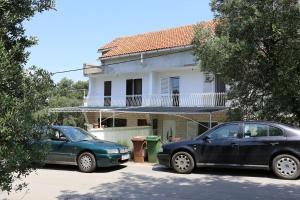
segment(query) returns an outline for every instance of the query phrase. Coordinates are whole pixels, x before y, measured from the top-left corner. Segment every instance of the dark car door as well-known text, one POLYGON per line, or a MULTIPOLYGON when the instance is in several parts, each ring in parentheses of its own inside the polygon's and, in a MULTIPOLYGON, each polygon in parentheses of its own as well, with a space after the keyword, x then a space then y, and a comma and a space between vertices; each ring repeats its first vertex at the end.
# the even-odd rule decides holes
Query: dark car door
POLYGON ((198 151, 197 149, 199 163, 222 164, 236 164, 238 158, 239 144, 240 126, 237 122, 232 124, 225 124, 215 129, 202 139, 203 141, 199 146, 198 151))
POLYGON ((50 129, 48 135, 49 135, 49 139, 47 141, 48 145, 49 143, 50 150, 46 160, 47 163, 68 164, 75 164, 76 162, 75 153, 76 147, 74 147, 74 145, 72 141, 68 140, 64 134, 60 131, 56 129, 50 129))
POLYGON ((269 161, 272 154, 277 148, 283 147, 286 139, 283 130, 270 124, 250 122, 244 124, 243 129, 243 137, 240 142, 239 155, 239 159, 242 165, 254 165, 263 166, 267 167, 269 165, 269 161))

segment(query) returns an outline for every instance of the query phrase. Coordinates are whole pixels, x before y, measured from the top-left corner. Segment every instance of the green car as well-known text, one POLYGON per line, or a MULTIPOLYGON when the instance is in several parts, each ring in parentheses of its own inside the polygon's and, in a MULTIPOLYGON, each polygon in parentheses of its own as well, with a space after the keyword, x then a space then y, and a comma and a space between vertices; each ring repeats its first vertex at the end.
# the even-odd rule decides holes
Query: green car
POLYGON ((74 165, 78 166, 80 171, 85 172, 92 172, 98 167, 106 167, 115 166, 124 163, 128 161, 130 157, 130 153, 128 147, 120 145, 116 143, 100 140, 95 137, 84 130, 83 129, 69 126, 53 126, 48 129, 43 137, 43 142, 49 145, 50 150, 47 155, 45 162, 47 164, 53 164, 74 165))

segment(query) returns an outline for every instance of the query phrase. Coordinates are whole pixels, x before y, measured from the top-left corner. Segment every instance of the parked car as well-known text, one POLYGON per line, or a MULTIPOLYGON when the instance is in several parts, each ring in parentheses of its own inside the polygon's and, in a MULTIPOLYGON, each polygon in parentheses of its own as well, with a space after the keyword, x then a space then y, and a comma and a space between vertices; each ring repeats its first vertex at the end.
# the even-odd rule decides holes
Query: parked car
POLYGON ((201 135, 191 140, 167 144, 162 146, 162 150, 158 155, 159 163, 173 168, 177 173, 190 173, 196 167, 210 166, 247 168, 256 169, 263 169, 272 170, 279 177, 285 179, 295 179, 299 177, 300 173, 300 129, 286 125, 277 123, 261 121, 245 121, 243 122, 234 122, 221 124, 207 131, 201 135))
POLYGON ((92 135, 80 128, 73 127, 69 126, 53 126, 45 131, 44 132, 42 142, 49 145, 50 149, 45 161, 46 164, 53 164, 74 165, 78 166, 80 171, 85 172, 92 172, 98 167, 106 167, 115 166, 128 161, 130 157, 129 149, 125 146, 120 145, 115 143, 101 140, 97 139, 92 135))

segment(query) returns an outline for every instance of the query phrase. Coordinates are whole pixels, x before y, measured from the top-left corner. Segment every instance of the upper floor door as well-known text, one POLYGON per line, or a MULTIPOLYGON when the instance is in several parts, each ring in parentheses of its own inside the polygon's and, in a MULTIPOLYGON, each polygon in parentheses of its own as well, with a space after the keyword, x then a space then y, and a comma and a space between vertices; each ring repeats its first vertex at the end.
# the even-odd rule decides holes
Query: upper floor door
POLYGON ((215 92, 225 92, 226 90, 225 84, 220 75, 215 75, 215 92))
POLYGON ((171 88, 170 92, 172 97, 172 106, 179 106, 180 96, 179 97, 180 93, 179 87, 180 82, 180 78, 178 77, 170 77, 170 90, 171 88))
POLYGON ((142 79, 130 79, 126 80, 126 106, 141 106, 142 104, 142 79))
POLYGON ((160 86, 161 90, 161 104, 164 106, 179 106, 180 102, 180 77, 163 77, 165 78, 161 78, 160 86))
MULTIPOLYGON (((224 93, 226 91, 226 87, 224 81, 223 81, 221 76, 219 75, 215 75, 215 92, 218 93, 224 93)), ((221 97, 223 96, 217 95, 216 94, 215 101, 215 106, 225 106, 225 98, 221 97)))
POLYGON ((104 81, 104 106, 111 106, 111 89, 112 85, 111 83, 113 82, 109 81, 104 81))

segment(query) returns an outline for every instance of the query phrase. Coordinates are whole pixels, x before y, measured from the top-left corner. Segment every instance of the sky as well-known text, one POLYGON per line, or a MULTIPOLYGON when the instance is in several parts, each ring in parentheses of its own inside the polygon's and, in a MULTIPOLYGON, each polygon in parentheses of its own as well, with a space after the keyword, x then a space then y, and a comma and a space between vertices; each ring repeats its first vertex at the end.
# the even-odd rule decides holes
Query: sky
MULTIPOLYGON (((132 35, 152 31, 157 31, 168 28, 191 24, 212 19, 213 15, 210 9, 209 4, 210 0, 112 0, 56 0, 56 11, 47 11, 36 15, 31 20, 24 23, 27 35, 34 36, 38 38, 38 45, 27 49, 31 53, 26 68, 35 65, 45 69, 50 72, 55 72, 79 68, 83 67, 83 63, 98 64, 97 59, 99 55, 96 51, 103 45, 118 37, 132 35)), ((53 75, 54 82, 59 82, 64 76, 75 81, 82 80, 88 80, 83 75, 82 71, 53 75)))

